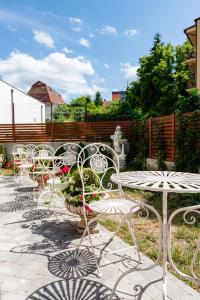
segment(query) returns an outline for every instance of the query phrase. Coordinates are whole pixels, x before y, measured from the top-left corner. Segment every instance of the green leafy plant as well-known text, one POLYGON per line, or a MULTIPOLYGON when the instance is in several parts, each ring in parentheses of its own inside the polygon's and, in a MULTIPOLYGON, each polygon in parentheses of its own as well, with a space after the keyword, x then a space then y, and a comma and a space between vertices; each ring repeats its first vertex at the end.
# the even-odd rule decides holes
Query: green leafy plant
POLYGON ((0 154, 4 155, 3 156, 3 164, 2 165, 4 166, 6 164, 7 160, 6 148, 5 148, 4 144, 0 144, 0 154))
POLYGON ((155 130, 154 142, 156 147, 156 158, 158 162, 158 166, 159 170, 166 170, 167 168, 165 163, 166 155, 166 147, 165 143, 163 139, 162 129, 162 125, 155 122, 153 125, 155 130))
POLYGON ((181 113, 177 114, 177 118, 178 124, 176 134, 175 144, 176 148, 176 152, 175 167, 177 171, 195 172, 199 172, 198 171, 200 164, 200 153, 199 144, 200 135, 199 130, 195 125, 196 122, 200 120, 200 116, 199 112, 195 112, 190 116, 183 116, 181 113))
MULTIPOLYGON (((71 173, 73 174, 70 173, 70 175, 66 174, 66 176, 62 176, 61 181, 62 179, 62 192, 65 197, 66 195, 66 201, 75 206, 82 205, 82 198, 83 200, 82 189, 83 191, 82 184, 78 169, 71 173)), ((84 168, 83 171, 83 177, 85 188, 85 192, 88 193, 92 193, 84 197, 88 204, 92 201, 96 201, 100 198, 100 194, 94 194, 92 188, 94 187, 98 188, 99 184, 99 182, 98 178, 90 168, 84 168)))
POLYGON ((146 168, 146 160, 148 149, 148 140, 146 127, 146 123, 144 122, 139 122, 135 124, 134 124, 132 128, 132 133, 131 135, 132 137, 130 141, 130 150, 128 154, 127 161, 128 159, 128 164, 131 165, 132 169, 137 170, 145 170, 146 168))

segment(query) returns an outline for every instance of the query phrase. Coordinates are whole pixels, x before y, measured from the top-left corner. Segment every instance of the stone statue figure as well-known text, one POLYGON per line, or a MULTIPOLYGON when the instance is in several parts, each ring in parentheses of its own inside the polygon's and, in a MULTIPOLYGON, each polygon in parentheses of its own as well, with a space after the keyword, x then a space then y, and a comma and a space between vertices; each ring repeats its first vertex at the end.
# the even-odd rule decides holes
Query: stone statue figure
POLYGON ((114 149, 117 154, 121 154, 121 149, 120 140, 122 139, 122 135, 121 126, 117 126, 113 135, 110 136, 110 137, 113 141, 113 143, 114 149))

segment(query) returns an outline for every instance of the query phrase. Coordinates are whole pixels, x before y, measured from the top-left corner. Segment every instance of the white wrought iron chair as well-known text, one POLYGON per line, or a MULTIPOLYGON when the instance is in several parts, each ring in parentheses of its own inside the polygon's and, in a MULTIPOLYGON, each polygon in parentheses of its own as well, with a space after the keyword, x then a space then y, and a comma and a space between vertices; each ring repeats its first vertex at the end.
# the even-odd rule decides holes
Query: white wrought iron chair
MULTIPOLYGON (((134 242, 134 246, 125 247, 129 249, 132 247, 136 248, 138 256, 138 262, 141 262, 140 254, 138 249, 137 242, 133 227, 130 218, 132 213, 139 209, 133 209, 138 203, 127 199, 121 187, 111 182, 110 178, 113 173, 119 173, 119 160, 117 155, 111 147, 105 144, 98 143, 94 143, 86 146, 80 151, 78 159, 78 167, 83 189, 83 205, 85 221, 86 225, 85 230, 80 241, 79 247, 81 246, 87 233, 90 245, 93 253, 96 258, 96 262, 99 275, 101 275, 97 257, 96 257, 89 226, 93 221, 110 216, 121 216, 122 218, 116 231, 112 236, 110 240, 112 240, 119 230, 124 222, 126 222, 134 242), (93 184, 87 187, 88 178, 84 176, 84 168, 90 168, 97 180, 97 184, 93 184), (87 196, 93 194, 93 193, 102 195, 102 198, 89 204, 87 202, 87 196), (87 213, 88 209, 98 215, 88 222, 87 217, 87 213), (83 160, 83 153, 88 153, 88 155, 83 160)), ((110 252, 108 253, 110 254, 118 252, 118 251, 110 252)), ((119 251, 125 250, 126 249, 120 249, 119 251)), ((101 257, 105 255, 102 254, 101 257)))
POLYGON ((62 192, 63 189, 70 185, 70 181, 71 175, 77 168, 77 161, 78 155, 82 148, 79 144, 70 142, 64 144, 60 146, 55 150, 55 154, 53 164, 54 172, 47 182, 49 188, 51 192, 51 197, 52 195, 51 201, 54 205, 53 204, 54 208, 59 208, 64 206, 64 202, 65 198, 62 192), (60 204, 63 203, 63 205, 60 204))
MULTIPOLYGON (((29 173, 27 172, 28 168, 26 168, 28 163, 27 151, 27 147, 23 144, 18 144, 14 145, 12 152, 14 169, 14 181, 19 184, 21 184, 29 178, 29 173)), ((30 167, 31 169, 31 165, 29 165, 30 167)))
POLYGON ((32 172, 33 180, 38 182, 38 186, 34 191, 34 197, 36 201, 37 199, 37 203, 39 206, 39 202, 45 203, 49 201, 46 199, 47 193, 49 198, 47 184, 47 180, 52 177, 55 176, 54 167, 54 148, 49 145, 44 144, 40 144, 38 145, 37 145, 31 150, 33 163, 33 168, 32 172))

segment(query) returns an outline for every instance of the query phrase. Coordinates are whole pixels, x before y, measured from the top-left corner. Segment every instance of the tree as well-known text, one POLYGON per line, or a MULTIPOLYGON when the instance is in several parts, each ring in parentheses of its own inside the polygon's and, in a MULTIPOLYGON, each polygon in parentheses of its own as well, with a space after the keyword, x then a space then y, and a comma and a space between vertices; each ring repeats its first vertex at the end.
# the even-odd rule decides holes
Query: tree
POLYGON ((186 62, 187 54, 192 51, 192 46, 187 42, 182 45, 175 48, 170 44, 164 44, 161 40, 160 34, 156 34, 154 38, 153 45, 149 54, 140 58, 140 66, 137 72, 138 79, 130 84, 127 89, 126 95, 126 99, 132 108, 138 112, 141 116, 146 117, 165 115, 172 113, 177 108, 176 103, 181 96, 187 96, 186 87, 188 81, 191 77, 191 72, 186 62))
POLYGON ((103 99, 100 92, 98 90, 95 95, 94 102, 96 106, 98 106, 102 105, 103 101, 103 99))

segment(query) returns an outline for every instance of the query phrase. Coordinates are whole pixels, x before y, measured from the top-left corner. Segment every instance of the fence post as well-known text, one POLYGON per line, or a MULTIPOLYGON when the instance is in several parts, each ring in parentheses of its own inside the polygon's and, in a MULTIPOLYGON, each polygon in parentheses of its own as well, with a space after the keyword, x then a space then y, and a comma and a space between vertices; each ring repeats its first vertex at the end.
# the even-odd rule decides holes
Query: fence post
POLYGON ((51 131, 52 139, 52 143, 54 143, 54 119, 51 123, 51 131))
POLYGON ((174 163, 175 159, 175 130, 176 116, 174 112, 171 116, 171 120, 172 132, 172 160, 174 163))
POLYGON ((150 118, 149 121, 149 158, 152 158, 152 118, 150 118))
POLYGON ((13 97, 14 90, 12 88, 11 90, 11 108, 12 124, 12 131, 13 143, 15 143, 15 109, 13 97))

